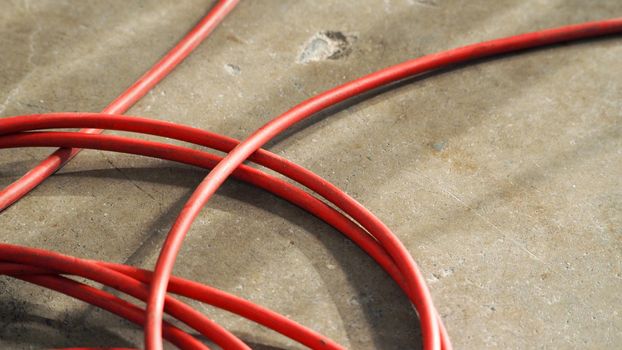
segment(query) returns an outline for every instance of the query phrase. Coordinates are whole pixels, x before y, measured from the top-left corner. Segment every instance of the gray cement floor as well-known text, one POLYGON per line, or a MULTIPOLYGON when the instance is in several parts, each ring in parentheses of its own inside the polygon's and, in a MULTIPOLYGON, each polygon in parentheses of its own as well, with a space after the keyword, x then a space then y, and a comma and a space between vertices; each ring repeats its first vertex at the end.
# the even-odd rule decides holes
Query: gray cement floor
MULTIPOLYGON (((618 36, 489 60, 420 79, 317 119, 269 145, 269 149, 319 173, 350 193, 383 219, 405 243, 421 267, 457 349, 499 348, 600 349, 622 347, 622 38, 618 36)), ((315 93, 380 68, 421 55, 482 40, 576 22, 613 17, 622 13, 620 0, 599 1, 369 0, 359 1, 245 1, 196 52, 129 113, 180 122, 242 138, 274 116, 315 93), (340 52, 331 56, 328 46, 311 38, 327 31, 341 32, 340 52), (302 53, 308 43, 315 51, 302 53)), ((369 258, 327 225, 275 197, 231 180, 208 205, 190 232, 175 272, 232 292, 283 313, 353 349, 408 349, 420 347, 418 323, 404 296, 369 258)), ((99 111, 176 42, 210 8, 210 1, 0 1, 0 116, 53 111, 99 111)), ((1 241, 51 249, 80 256, 152 267, 165 232, 194 186, 206 172, 153 159, 86 150, 56 175, 0 216, 1 241)), ((111 315, 51 292, 3 277, 0 281, 0 347, 13 349, 76 346, 141 346, 141 331, 111 315)), ((298 348, 283 337, 225 313, 194 305, 259 349, 298 348)), ((0 151, 0 186, 8 185, 50 152, 47 148, 0 151)))

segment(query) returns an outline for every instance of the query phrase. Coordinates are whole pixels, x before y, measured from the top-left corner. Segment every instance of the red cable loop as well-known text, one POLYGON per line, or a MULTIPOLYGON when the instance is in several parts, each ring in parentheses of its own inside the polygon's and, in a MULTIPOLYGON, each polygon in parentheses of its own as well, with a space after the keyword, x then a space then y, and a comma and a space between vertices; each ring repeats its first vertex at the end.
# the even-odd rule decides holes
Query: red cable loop
POLYGON ((241 143, 236 140, 195 128, 143 118, 108 114, 124 112, 167 74, 196 47, 235 5, 236 1, 222 1, 175 48, 102 113, 60 113, 4 118, 0 123, 0 148, 44 146, 64 146, 34 170, 0 193, 0 211, 21 197, 79 152, 79 148, 90 148, 150 156, 213 169, 197 188, 184 207, 168 235, 153 273, 127 266, 80 259, 38 249, 0 243, 0 274, 6 274, 59 291, 103 308, 144 326, 147 349, 162 349, 162 336, 183 348, 207 348, 192 336, 162 321, 164 310, 227 349, 248 349, 246 345, 232 334, 193 309, 167 295, 167 291, 200 300, 239 314, 276 330, 312 348, 341 349, 339 345, 273 312, 204 285, 170 276, 173 266, 184 237, 201 209, 230 174, 273 193, 303 208, 347 235, 379 263, 401 287, 419 312, 425 349, 451 349, 449 338, 435 309, 424 279, 410 254, 398 239, 378 218, 338 188, 308 170, 260 148, 265 143, 292 125, 328 107, 381 86, 427 71, 479 58, 546 45, 622 32, 622 18, 556 28, 489 41, 426 56, 387 68, 345 84, 307 100, 263 126, 241 143), (225 158, 185 147, 112 135, 97 135, 103 128, 145 133, 177 139, 229 152, 225 158), (147 301, 146 312, 105 292, 62 277, 57 274, 69 274, 88 278, 147 301), (242 164, 247 158, 287 176, 314 191, 350 216, 352 220, 308 193, 278 178, 242 164), (33 130, 68 127, 97 128, 71 132, 29 132, 33 130))

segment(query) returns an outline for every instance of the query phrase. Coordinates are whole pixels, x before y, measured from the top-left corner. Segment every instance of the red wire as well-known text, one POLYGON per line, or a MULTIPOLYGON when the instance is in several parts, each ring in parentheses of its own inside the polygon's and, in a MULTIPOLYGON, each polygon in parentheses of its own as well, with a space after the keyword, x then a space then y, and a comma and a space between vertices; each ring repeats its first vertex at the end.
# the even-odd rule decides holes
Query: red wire
MULTIPOLYGON (((178 161, 197 166, 212 167, 222 158, 216 156, 180 146, 161 144, 149 141, 135 140, 113 135, 90 135, 78 133, 25 133, 9 135, 0 138, 0 148, 35 146, 53 146, 91 148, 138 154, 178 161)), ((249 182, 274 193, 309 211, 313 214, 326 221, 344 233, 360 245, 371 255, 404 287, 400 273, 384 251, 365 231, 338 212, 307 193, 288 183, 250 167, 242 166, 235 173, 236 177, 249 182)), ((308 346, 318 349, 318 344, 332 344, 326 339, 321 339, 316 335, 308 335, 302 334, 300 338, 292 337, 308 346)), ((20 117, 0 120, 1 123, 24 118, 20 117)), ((281 331, 274 325, 266 325, 276 330, 281 331)), ((255 305, 247 304, 239 307, 250 307, 255 305)), ((169 286, 169 290, 174 292, 174 286, 169 286)), ((257 313, 251 309, 250 313, 257 313)), ((236 305, 230 302, 230 306, 236 305)))
MULTIPOLYGON (((206 167, 213 167, 221 158, 216 156, 191 149, 173 145, 159 144, 149 141, 129 139, 113 135, 90 135, 79 133, 25 133, 9 135, 0 138, 0 148, 32 146, 52 146, 94 148, 138 154, 184 162, 188 164, 206 167)), ((338 212, 319 201, 304 191, 297 188, 288 183, 263 173, 256 169, 250 167, 242 166, 236 173, 237 177, 250 182, 283 197, 304 208, 344 232, 368 252, 400 282, 399 273, 386 254, 369 235, 338 212), (335 219, 342 219, 341 223, 335 219)), ((307 334, 303 333, 298 337, 292 337, 308 346, 315 348, 323 347, 332 348, 330 341, 322 338, 316 334, 307 334)), ((273 324, 268 326, 278 331, 281 331, 273 324)), ((249 313, 256 313, 256 310, 250 309, 249 313)), ((240 305, 241 308, 255 305, 240 305)), ((169 290, 173 291, 173 286, 169 286, 169 290)), ((333 348, 340 348, 337 344, 333 348)))
MULTIPOLYGON (((227 152, 234 148, 238 141, 208 131, 158 120, 128 116, 111 116, 92 113, 56 113, 54 114, 13 117, 0 120, 0 130, 12 132, 36 129, 90 127, 96 126, 100 128, 148 133, 203 145, 227 152)), ((308 210, 341 231, 362 247, 370 255, 396 280, 413 301, 415 297, 403 283, 401 273, 383 248, 356 225, 334 210, 327 210, 315 203, 309 208, 305 208, 305 202, 297 203, 297 198, 306 198, 307 201, 315 198, 291 185, 268 176, 265 180, 256 174, 257 181, 249 180, 254 184, 267 190, 271 188, 274 193, 308 210), (266 188, 264 183, 276 183, 266 188), (314 211, 317 206, 319 211, 314 211)), ((158 146, 135 140, 127 140, 128 144, 121 147, 114 146, 123 140, 118 137, 110 136, 97 140, 91 136, 89 142, 85 136, 77 140, 78 135, 73 134, 67 136, 39 134, 40 135, 23 135, 17 144, 13 139, 8 146, 5 140, 0 140, 0 147, 31 146, 55 146, 91 148, 104 149, 153 156, 184 162, 183 158, 174 159, 169 156, 174 153, 194 158, 195 150, 184 150, 167 145, 158 145, 170 149, 164 153, 150 154, 158 146), (72 140, 80 144, 71 144, 72 140)), ((283 174, 315 191, 326 198, 331 198, 333 203, 344 200, 338 191, 331 192, 326 190, 336 188, 325 180, 302 167, 264 150, 259 150, 250 158, 258 163, 283 174)), ((215 163, 207 161, 206 166, 213 167, 215 163)))
MULTIPOLYGON (((519 49, 552 43, 564 40, 578 39, 598 35, 602 35, 622 30, 622 19, 566 27, 499 40, 449 51, 454 57, 444 57, 440 54, 431 55, 417 60, 409 61, 413 63, 419 61, 420 67, 410 67, 412 75, 436 65, 438 67, 468 59, 504 52, 511 49, 519 49), (431 63, 425 59, 435 56, 437 61, 431 63), (474 49, 473 46, 482 46, 478 49, 474 49)), ((329 105, 350 97, 354 90, 361 92, 373 88, 374 81, 379 84, 389 82, 387 75, 395 74, 394 78, 398 76, 399 70, 393 73, 389 72, 396 67, 408 68, 407 63, 381 71, 377 77, 370 76, 357 80, 349 88, 347 84, 307 101, 282 116, 276 122, 270 123, 264 128, 254 134, 255 139, 244 143, 229 154, 225 161, 233 159, 234 163, 247 156, 253 152, 252 148, 266 138, 271 137, 286 128, 289 123, 293 123, 306 117, 305 112, 309 115, 315 110, 321 110, 329 105)), ((400 252, 401 243, 392 241, 394 237, 386 227, 357 203, 344 194, 335 199, 337 205, 341 205, 342 209, 352 216, 379 239, 380 243, 387 249, 393 258, 404 275, 410 299, 421 292, 421 288, 429 295, 424 285, 412 284, 410 279, 421 278, 408 252, 400 252), (401 266, 400 257, 406 259, 405 266, 401 266), (386 243, 397 243, 397 248, 386 243), (388 237, 382 237, 384 233, 388 237), (353 212, 359 216, 352 215, 353 212)), ((424 333, 424 341, 426 346, 438 346, 442 340, 444 349, 448 346, 446 334, 440 339, 432 340, 428 339, 434 335, 426 326, 426 322, 432 322, 427 327, 439 327, 440 320, 434 311, 432 304, 422 306, 431 308, 431 314, 426 314, 422 311, 419 299, 415 299, 415 303, 422 319, 422 329, 424 333)), ((222 162, 216 168, 221 169, 219 177, 227 176, 238 166, 231 163, 222 162)), ((214 171, 206 179, 207 185, 201 188, 215 191, 219 183, 210 185, 209 181, 214 171)), ((194 203, 198 205, 202 200, 206 201, 212 195, 199 194, 197 199, 194 203)), ((23 135, 12 135, 2 138, 17 137, 31 137, 33 136, 23 135)), ((331 191, 341 192, 337 189, 329 188, 328 193, 330 198, 331 191)), ((63 133, 42 133, 46 134, 56 134, 62 138, 69 135, 59 135, 63 133)), ((157 288, 152 283, 152 290, 157 292, 157 288)), ((221 183, 225 179, 215 178, 221 183)), ((145 327, 149 327, 149 318, 145 327)), ((155 278, 158 278, 157 268, 155 278)), ((167 281, 169 276, 163 276, 167 281)), ((193 220, 189 219, 188 225, 193 220)), ((162 341, 158 339, 156 343, 162 341)), ((109 141, 105 141, 107 145, 109 141)))
MULTIPOLYGON (((207 167, 213 167, 221 158, 216 156, 180 146, 161 144, 149 141, 135 140, 113 135, 90 135, 78 133, 23 133, 4 136, 0 138, 0 148, 35 146, 53 146, 91 148, 144 155, 182 162, 193 165, 207 167)), ((303 208, 340 230, 358 244, 369 254, 406 290, 401 275, 382 247, 357 225, 332 208, 326 205, 304 191, 286 182, 253 168, 242 165, 234 174, 238 178, 270 191, 303 208)), ((303 333, 299 338, 291 337, 311 347, 318 348, 318 344, 332 344, 326 339, 321 339, 316 335, 307 335, 303 333)), ((240 308, 255 306, 251 304, 244 305, 239 304, 240 308)), ((280 332, 275 325, 266 325, 280 332)), ((175 293, 174 286, 169 286, 169 290, 175 293)), ((230 301, 229 306, 236 305, 230 301)), ((250 309, 251 314, 257 312, 250 309)))
MULTIPOLYGON (((25 147, 75 147, 104 150, 142 155, 208 168, 215 166, 222 158, 214 155, 185 147, 129 138, 113 135, 87 135, 79 133, 63 132, 38 132, 7 135, 0 138, 0 148, 25 147)), ((234 176, 239 179, 250 183, 285 199, 317 216, 345 234, 372 256, 399 283, 403 283, 403 279, 391 259, 380 245, 366 232, 353 222, 334 209, 326 205, 308 193, 286 182, 252 167, 242 165, 234 172, 234 176)))
MULTIPOLYGON (((40 268, 51 269, 66 272, 73 275, 84 277, 111 287, 143 301, 148 298, 148 286, 142 282, 106 267, 77 258, 39 249, 5 244, 0 244, 0 255, 3 261, 13 262, 35 266, 40 268)), ((228 349, 251 349, 235 336, 202 314, 176 299, 167 296, 165 310, 170 314, 210 339, 223 348, 228 349)))
MULTIPOLYGON (((330 90, 305 101, 264 125, 232 150, 206 177, 199 185, 186 203, 168 234, 155 267, 147 308, 147 321, 145 325, 145 342, 149 350, 162 350, 161 324, 168 281, 183 240, 200 211, 219 187, 236 168, 263 145, 292 125, 328 107, 376 88, 425 71, 492 55, 566 41, 607 34, 622 30, 622 18, 607 21, 593 22, 552 29, 509 37, 467 46, 419 58, 381 70, 330 90)), ((356 201, 352 200, 344 205, 352 205, 352 209, 363 215, 354 218, 365 227, 370 226, 377 228, 380 234, 375 234, 376 238, 384 245, 399 267, 406 271, 404 278, 416 297, 414 301, 420 316, 425 349, 437 350, 441 348, 440 322, 424 279, 412 257, 396 236, 392 234, 386 226, 356 201)))
MULTIPOLYGON (((162 144, 141 140, 135 140, 112 135, 88 135, 77 133, 25 133, 3 136, 0 140, 0 148, 11 147, 42 146, 53 146, 91 148, 137 154, 184 162, 188 164, 208 167, 212 167, 221 159, 217 156, 178 146, 162 144), (202 156, 206 158, 199 161, 202 156)), ((242 165, 233 175, 237 177, 274 193, 293 203, 302 207, 344 233, 360 246, 377 261, 408 294, 409 292, 403 282, 403 277, 391 259, 380 245, 358 226, 338 212, 319 201, 305 192, 288 183, 263 173, 256 169, 242 165)), ((319 336, 301 333, 291 338, 316 349, 318 344, 331 344, 325 340, 318 342, 319 336)), ((27 117, 14 117, 0 121, 1 126, 3 121, 10 123, 19 120, 31 119, 27 117)), ((240 305, 240 308, 251 308, 252 304, 240 305)), ((110 129, 122 129, 111 124, 110 129)), ((265 325, 279 331, 274 325, 265 325)), ((135 117, 123 117, 131 121, 135 117)), ((36 116, 41 122, 46 120, 36 116)), ((101 116, 107 119, 113 117, 107 116, 101 116)), ((72 126, 64 123, 63 127, 72 126)), ((271 166, 272 170, 279 167, 271 166)), ((74 118, 74 120, 84 121, 74 118)), ((156 123, 160 121, 150 121, 156 123)), ((281 166, 287 167, 287 164, 281 166)))
MULTIPOLYGON (((283 334, 311 348, 320 349, 345 349, 332 341, 272 311, 253 304, 246 300, 229 294, 211 287, 177 277, 173 277, 171 281, 170 292, 212 305, 238 314, 283 334), (305 337, 314 341, 310 341, 300 338, 305 337)), ((0 274, 6 274, 14 277, 18 277, 29 274, 45 274, 68 273, 67 271, 55 271, 20 263, 0 263, 0 274)), ((95 261, 82 260, 83 262, 97 264, 104 266, 146 283, 151 280, 151 272, 129 266, 95 261)))
MULTIPOLYGON (((130 116, 119 116, 90 113, 53 113, 55 114, 11 117, 0 120, 0 130, 10 132, 55 128, 97 127, 106 129, 132 131, 168 137, 209 147, 225 152, 230 151, 238 142, 237 140, 199 129, 162 121, 130 116)), ((101 136, 81 135, 74 133, 26 133, 0 137, 0 148, 44 146, 49 148, 53 146, 91 148, 137 154, 173 160, 204 167, 213 167, 221 158, 191 149, 141 140, 135 140, 117 136, 101 136)), ((252 168, 241 166, 238 170, 237 177, 278 195, 322 218, 351 238, 378 261, 392 276, 398 276, 399 272, 382 247, 365 232, 338 212, 318 201, 314 197, 290 184, 252 168), (328 214, 314 209, 326 207, 328 214), (335 215, 339 220, 331 222, 335 215), (314 204, 307 205, 308 201, 314 204)), ((324 185, 326 181, 302 167, 267 151, 259 150, 250 159, 290 178, 325 196, 329 195, 324 185)), ((398 278, 398 283, 402 283, 402 278, 398 278)))
MULTIPOLYGON (((180 139, 187 141, 204 140, 204 145, 216 145, 218 149, 225 151, 229 150, 235 145, 237 141, 230 139, 198 129, 181 126, 171 123, 127 116, 111 116, 91 113, 89 114, 64 114, 36 115, 24 117, 14 117, 0 120, 0 130, 7 132, 14 132, 20 130, 60 127, 66 128, 73 127, 91 127, 95 125, 99 128, 147 132, 164 136, 173 137, 172 132, 180 129, 184 132, 176 132, 177 135, 184 135, 180 139)), ((93 135, 79 135, 75 134, 68 136, 55 135, 57 140, 65 140, 63 141, 50 142, 50 138, 43 135, 22 135, 18 143, 14 143, 14 134, 2 140, 2 147, 29 146, 53 146, 93 148, 93 145, 106 145, 108 150, 120 150, 112 148, 114 136, 103 136, 95 143, 91 145, 71 143, 71 138, 91 139, 92 141, 98 139, 93 135), (8 140, 13 144, 7 144, 8 140)), ((381 247, 377 247, 376 242, 369 239, 366 233, 354 230, 354 234, 348 234, 354 241, 367 246, 366 251, 371 255, 394 276, 399 276, 399 272, 395 272, 396 269, 381 247)), ((300 167, 268 152, 263 151, 263 157, 273 162, 272 166, 264 161, 262 164, 268 166, 277 171, 288 170, 293 171, 300 167)), ((135 152, 139 149, 154 149, 154 146, 139 146, 135 145, 128 145, 124 151, 135 152)), ((284 182, 272 188, 279 188, 294 187, 284 182)), ((177 154, 188 154, 194 150, 178 151, 177 154)), ((298 190, 300 196, 308 195, 303 191, 298 190)), ((291 188, 285 193, 295 193, 291 188)), ((306 184, 310 187, 319 187, 312 184, 306 184)), ((332 225, 340 228, 340 223, 332 225)), ((401 278, 393 277, 400 282, 401 278)), ((322 214, 315 214, 322 218, 322 214)), ((336 212, 331 214, 341 215, 336 212)), ((346 223, 346 229, 350 228, 346 223)))
MULTIPOLYGON (((43 275, 48 271, 44 269, 33 268, 32 266, 12 263, 0 263, 0 274, 7 274, 19 279, 51 289, 99 307, 139 325, 143 325, 145 320, 145 314, 143 310, 126 301, 106 292, 60 276, 43 275)), ((183 331, 165 321, 163 334, 165 338, 180 348, 189 350, 194 349, 208 349, 205 345, 183 331)))
MULTIPOLYGON (((121 114, 125 112, 164 78, 202 42, 237 4, 239 0, 220 0, 209 12, 180 42, 131 86, 104 109, 102 113, 113 114, 121 114)), ((39 164, 15 182, 0 191, 0 211, 2 211, 25 195, 79 153, 81 149, 58 149, 39 164)), ((96 134, 104 131, 100 129, 85 129, 80 132, 96 134)))

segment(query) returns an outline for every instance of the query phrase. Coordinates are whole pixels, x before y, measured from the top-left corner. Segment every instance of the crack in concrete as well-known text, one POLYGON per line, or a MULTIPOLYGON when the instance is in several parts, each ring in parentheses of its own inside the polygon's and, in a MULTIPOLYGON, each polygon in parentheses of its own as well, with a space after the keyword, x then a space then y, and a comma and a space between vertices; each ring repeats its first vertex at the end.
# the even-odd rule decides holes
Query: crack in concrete
POLYGON ((142 192, 146 194, 148 197, 154 201, 158 200, 151 194, 139 185, 131 178, 124 172, 119 168, 108 158, 104 155, 102 155, 103 157, 111 167, 112 167, 128 180, 130 181, 130 183, 142 192))

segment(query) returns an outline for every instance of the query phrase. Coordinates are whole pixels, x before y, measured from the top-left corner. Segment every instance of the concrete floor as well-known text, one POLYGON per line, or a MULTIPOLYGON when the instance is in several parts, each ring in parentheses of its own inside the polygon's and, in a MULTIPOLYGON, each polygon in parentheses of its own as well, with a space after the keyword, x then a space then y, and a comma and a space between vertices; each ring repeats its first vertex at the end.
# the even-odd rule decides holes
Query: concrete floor
MULTIPOLYGON (((313 120, 269 145, 269 149, 307 167, 334 182, 377 214, 404 242, 421 267, 457 349, 501 348, 600 349, 622 347, 622 36, 503 57, 428 76, 313 120)), ((487 1, 483 0, 303 1, 244 1, 197 51, 128 113, 188 124, 241 138, 273 117, 315 93, 380 68, 421 55, 482 40, 576 22, 613 17, 622 13, 622 2, 569 0, 487 1), (326 32, 338 41, 333 49, 317 41, 326 32)), ((411 349, 420 347, 418 323, 404 296, 366 255, 328 226, 282 200, 232 180, 225 185, 194 225, 176 267, 176 273, 232 292, 283 313, 353 349, 411 349)), ((209 9, 211 1, 0 1, 0 116, 53 111, 99 111, 174 44, 209 9)), ((57 174, 0 216, 1 241, 51 249, 79 256, 152 267, 165 232, 204 171, 152 159, 87 150, 57 174)), ((142 331, 119 318, 54 293, 4 277, 0 279, 0 348, 9 349, 79 346, 141 346, 142 331)), ((194 305, 259 349, 300 348, 283 337, 230 314, 194 305)), ((8 185, 50 152, 47 148, 0 151, 0 186, 8 185)))

